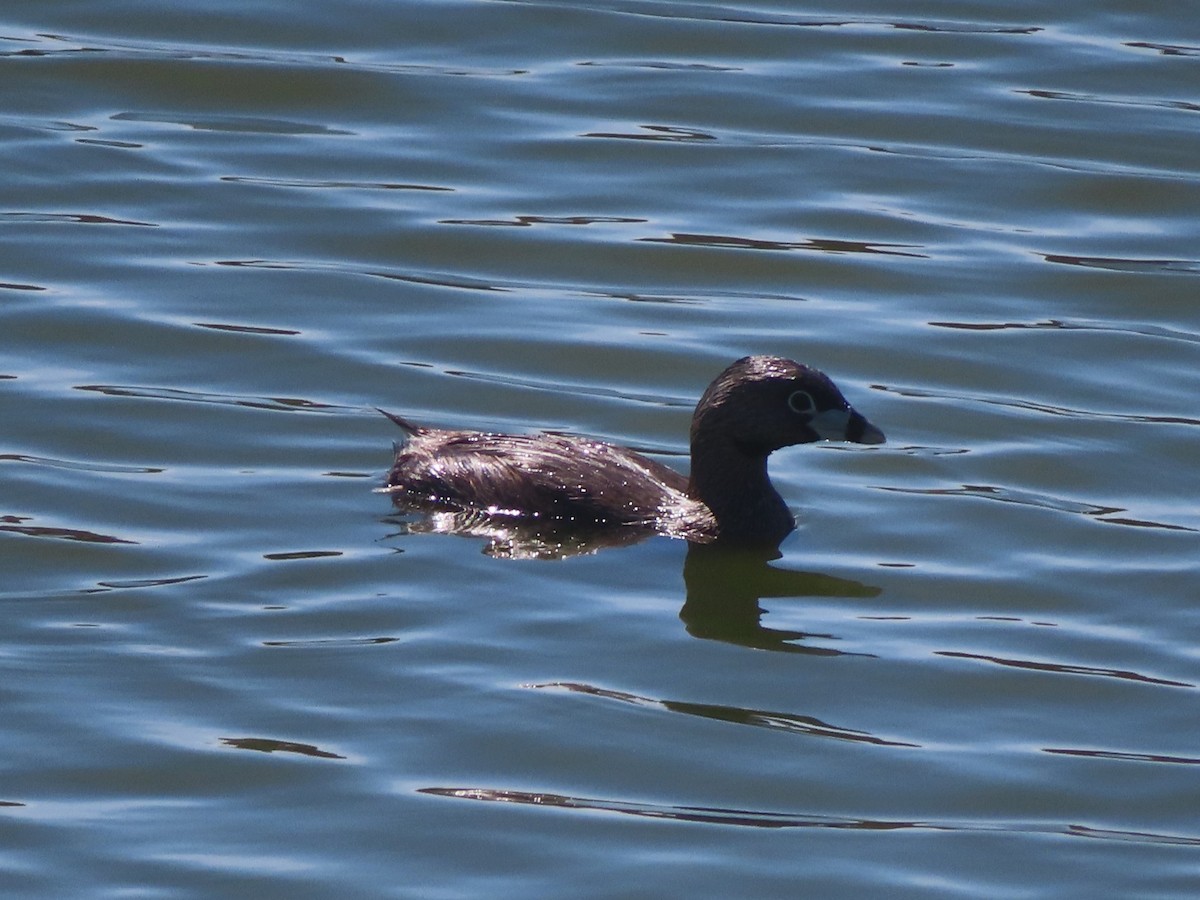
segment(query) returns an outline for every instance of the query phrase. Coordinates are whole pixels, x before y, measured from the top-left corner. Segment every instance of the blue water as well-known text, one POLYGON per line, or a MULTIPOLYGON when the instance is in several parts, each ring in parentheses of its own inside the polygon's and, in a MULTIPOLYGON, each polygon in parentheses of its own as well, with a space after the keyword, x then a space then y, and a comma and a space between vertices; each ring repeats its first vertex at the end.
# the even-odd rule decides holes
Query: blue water
POLYGON ((0 665, 0 889, 15 897, 1182 897, 1200 893, 1197 429, 1199 382, 1200 28, 1183 4, 862 2, 835 9, 794 3, 519 2, 292 4, 10 3, 0 21, 0 665), (800 523, 773 561, 710 558, 665 538, 555 561, 494 559, 484 539, 422 533, 377 493, 398 433, 376 406, 441 427, 570 431, 629 445, 685 470, 690 409, 714 374, 745 353, 777 353, 823 368, 890 440, 878 448, 824 443, 775 453, 771 475, 800 523))

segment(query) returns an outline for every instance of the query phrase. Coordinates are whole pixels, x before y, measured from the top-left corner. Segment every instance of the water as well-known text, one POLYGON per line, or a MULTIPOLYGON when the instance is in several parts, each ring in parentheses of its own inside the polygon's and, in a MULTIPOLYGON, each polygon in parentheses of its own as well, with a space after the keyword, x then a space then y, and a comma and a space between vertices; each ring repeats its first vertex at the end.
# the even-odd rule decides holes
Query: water
POLYGON ((1001 897, 1193 897, 1200 888, 1196 448, 1200 29, 1180 4, 859 4, 835 10, 787 3, 537 2, 293 4, 14 3, 0 13, 0 423, 0 761, 0 886, 20 897, 1001 897), (806 446, 775 455, 772 475, 801 522, 775 561, 710 559, 666 538, 556 562, 493 560, 478 539, 406 533, 377 486, 397 433, 374 406, 442 426, 575 431, 632 445, 682 468, 691 405, 718 370, 745 352, 784 354, 824 368, 890 440, 884 447, 806 446))

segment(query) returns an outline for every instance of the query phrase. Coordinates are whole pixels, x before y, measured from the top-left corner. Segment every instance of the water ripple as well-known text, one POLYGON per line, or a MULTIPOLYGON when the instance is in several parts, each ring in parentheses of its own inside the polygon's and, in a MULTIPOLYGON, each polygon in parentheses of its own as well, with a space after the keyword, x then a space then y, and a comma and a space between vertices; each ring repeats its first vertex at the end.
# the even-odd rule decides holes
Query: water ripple
POLYGON ((388 636, 376 636, 374 637, 348 638, 322 638, 306 639, 266 640, 262 641, 262 646, 267 647, 296 648, 311 648, 368 646, 383 645, 398 642, 399 638, 388 636))
POLYGON ((1059 100, 1121 106, 1144 107, 1200 112, 1200 104, 1185 101, 1171 100, 1148 100, 1140 98, 1114 97, 1091 94, 1035 89, 1028 89, 1015 92, 1042 99, 1059 100))
POLYGON ((238 325, 222 323, 193 322, 195 326, 214 330, 248 334, 280 336, 294 336, 302 334, 300 330, 290 329, 284 329, 261 326, 238 325))
POLYGON ((489 282, 473 277, 446 273, 428 272, 394 272, 375 269, 359 269, 344 265, 307 262, 260 259, 225 259, 217 260, 211 264, 230 267, 275 270, 324 271, 343 272, 421 285, 491 292, 506 292, 513 290, 513 286, 489 282))
POLYGON ((1092 331, 1136 335, 1146 337, 1165 338, 1193 343, 1200 343, 1200 333, 1148 324, 1127 325, 1094 321, 1050 319, 1028 322, 1011 321, 1003 322, 974 322, 930 321, 929 325, 935 327, 976 331, 1021 330, 1069 330, 1092 331))
POLYGON ((227 175, 220 177, 220 181, 231 183, 248 184, 273 187, 351 190, 421 191, 434 192, 454 192, 454 188, 444 186, 396 182, 376 182, 318 179, 261 177, 227 175))
POLYGON ((1175 57, 1200 56, 1200 47, 1196 46, 1168 44, 1138 41, 1136 42, 1126 42, 1124 45, 1132 48, 1152 50, 1162 55, 1175 57))
POLYGON ((901 388, 880 384, 871 384, 872 389, 905 397, 938 399, 1024 410, 1056 416, 1142 423, 1171 424, 1194 426, 1200 425, 1200 419, 1188 417, 1117 413, 1111 413, 1038 403, 1031 401, 1000 399, 989 397, 913 388, 901 388))
POLYGON ((342 55, 281 51, 264 48, 234 50, 199 47, 180 42, 166 45, 133 41, 114 41, 109 38, 75 37, 62 34, 42 33, 32 37, 3 39, 39 45, 0 52, 0 58, 18 58, 111 57, 117 59, 133 59, 218 62, 232 64, 315 67, 333 65, 366 71, 477 77, 518 76, 528 74, 529 70, 520 68, 449 65, 438 63, 401 63, 356 61, 342 55))
POLYGON ((1163 754, 1128 752, 1087 749, 1057 748, 1042 748, 1043 752, 1052 754, 1121 761, 1144 762, 1186 765, 1200 765, 1200 758, 1175 756, 1163 754))
POLYGON ((1135 273, 1146 272, 1170 274, 1200 274, 1200 260, 1172 259, 1145 259, 1110 257, 1093 257, 1056 254, 1041 254, 1046 262, 1083 267, 1135 273))
POLYGON ((144 113, 125 112, 113 115, 111 120, 178 125, 201 131, 283 135, 317 135, 344 136, 353 135, 352 131, 319 124, 244 115, 190 114, 186 116, 174 112, 144 113))
POLYGON ((939 496, 965 496, 1031 507, 1050 509, 1090 517, 1096 521, 1113 524, 1197 533, 1197 529, 1185 526, 1128 517, 1117 517, 1112 514, 1128 511, 1123 507, 1094 505, 1034 492, 989 485, 964 485, 954 488, 921 488, 886 486, 877 486, 877 489, 896 493, 939 496))
POLYGON ((586 215, 566 216, 517 215, 509 219, 439 219, 439 224, 527 227, 540 224, 563 225, 577 225, 643 223, 649 220, 642 218, 611 216, 590 216, 586 215))
POLYGON ((789 713, 775 712, 724 705, 653 699, 629 693, 573 682, 554 682, 526 685, 534 689, 555 689, 623 702, 638 707, 662 710, 730 723, 880 746, 917 748, 919 744, 882 738, 863 731, 830 724, 813 717, 789 713))
POLYGON ((1195 688, 1193 683, 1158 678, 1127 670, 1062 663, 1057 663, 1011 658, 957 651, 934 651, 934 655, 951 658, 972 660, 991 663, 1007 667, 1060 674, 1079 675, 1116 679, 1163 686, 1195 688))
POLYGON ((219 738, 220 742, 225 745, 236 749, 249 750, 264 753, 292 753, 317 758, 343 760, 347 757, 329 751, 323 750, 314 745, 290 741, 266 738, 244 737, 240 738, 219 738))
POLYGON ((35 223, 50 224, 61 223, 115 225, 150 227, 158 227, 157 223, 114 218, 98 214, 29 212, 16 211, 0 213, 0 219, 18 223, 35 223))
MULTIPOLYGON (((550 379, 531 379, 497 373, 488 373, 448 368, 443 370, 446 375, 484 381, 495 384, 524 388, 529 390, 616 399, 661 407, 690 409, 695 406, 695 399, 681 396, 672 398, 659 394, 629 391, 550 379)), ((670 449, 642 447, 631 447, 643 453, 670 454, 670 449)), ((421 364, 423 368, 429 365, 421 364)))
POLYGON ((586 132, 580 137, 651 141, 660 141, 680 143, 708 142, 717 140, 716 135, 706 132, 677 126, 659 125, 641 125, 648 133, 630 132, 586 132))
POLYGON ((980 832, 1045 834, 1169 845, 1200 846, 1200 837, 1194 836, 1095 828, 1078 824, 1017 823, 1001 825, 985 822, 943 822, 916 819, 908 820, 856 818, 803 813, 794 813, 701 806, 674 805, 581 797, 550 793, 473 787, 427 787, 418 789, 418 793, 449 798, 517 804, 559 809, 603 812, 671 821, 756 828, 812 828, 841 830, 888 831, 919 830, 964 833, 980 832))
POLYGON ((714 248, 769 250, 801 250, 837 254, 849 253, 860 254, 873 254, 914 258, 928 258, 925 254, 905 252, 914 245, 815 238, 798 241, 781 241, 723 235, 674 233, 667 237, 647 237, 638 240, 651 243, 662 243, 714 248))
POLYGON ((205 579, 211 576, 198 574, 196 575, 122 580, 118 581, 103 581, 97 582, 97 587, 112 590, 124 590, 166 586, 182 584, 205 579))
MULTIPOLYGON (((641 17, 800 28, 835 28, 852 27, 906 30, 950 34, 1030 35, 1042 31, 1040 27, 930 19, 921 20, 893 19, 878 17, 853 18, 772 13, 756 9, 725 5, 700 5, 683 2, 658 3, 651 0, 609 0, 604 6, 607 12, 641 17)), ((573 3, 554 2, 556 8, 578 8, 596 11, 598 4, 581 5, 573 3)), ((536 0, 504 0, 504 2, 526 5, 544 5, 536 0)))
POLYGON ((703 63, 683 62, 664 60, 633 60, 590 60, 577 63, 581 67, 642 68, 675 71, 731 72, 744 71, 741 67, 703 63))
POLYGON ((312 550, 308 551, 292 551, 268 553, 263 554, 263 558, 268 560, 275 561, 308 560, 312 559, 332 557, 339 557, 344 555, 343 551, 331 550, 312 550))
POLYGON ((75 390, 95 392, 110 396, 236 406, 276 411, 295 412, 347 411, 355 408, 297 398, 275 397, 257 397, 190 391, 181 389, 160 387, 108 385, 74 385, 75 390))
POLYGON ((31 525, 23 523, 30 521, 30 517, 11 515, 0 515, 0 532, 14 533, 32 537, 41 537, 87 543, 114 544, 136 544, 139 542, 88 530, 62 527, 31 525))
POLYGON ((23 454, 0 454, 0 462, 18 462, 53 468, 116 474, 159 474, 165 472, 164 468, 117 464, 67 460, 23 454))

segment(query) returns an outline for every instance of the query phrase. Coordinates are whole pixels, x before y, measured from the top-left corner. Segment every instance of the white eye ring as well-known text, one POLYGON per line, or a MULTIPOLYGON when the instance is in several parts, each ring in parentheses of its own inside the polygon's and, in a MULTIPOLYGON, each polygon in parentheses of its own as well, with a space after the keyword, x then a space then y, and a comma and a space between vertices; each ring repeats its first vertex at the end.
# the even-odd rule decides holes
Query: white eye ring
POLYGON ((806 391, 800 390, 794 392, 787 397, 787 404, 792 411, 801 415, 813 415, 816 411, 816 405, 812 396, 806 391))

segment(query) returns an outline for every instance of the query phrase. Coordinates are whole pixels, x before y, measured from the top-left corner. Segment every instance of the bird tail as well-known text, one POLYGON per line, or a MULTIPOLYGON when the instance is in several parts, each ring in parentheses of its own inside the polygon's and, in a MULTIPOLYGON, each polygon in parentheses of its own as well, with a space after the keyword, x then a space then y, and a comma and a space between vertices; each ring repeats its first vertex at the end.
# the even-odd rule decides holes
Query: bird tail
POLYGON ((379 408, 375 409, 403 430, 410 436, 415 436, 428 432, 427 428, 417 425, 402 417, 379 408))

